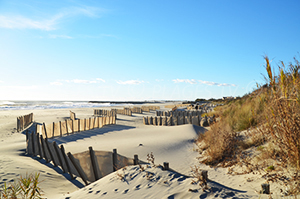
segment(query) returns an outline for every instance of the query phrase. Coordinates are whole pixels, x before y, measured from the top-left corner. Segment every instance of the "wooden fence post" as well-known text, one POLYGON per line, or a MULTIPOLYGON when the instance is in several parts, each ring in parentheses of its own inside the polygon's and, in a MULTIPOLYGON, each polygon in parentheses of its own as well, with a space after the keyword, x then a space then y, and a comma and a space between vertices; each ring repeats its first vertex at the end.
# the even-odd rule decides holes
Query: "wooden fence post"
POLYGON ((169 170, 169 162, 164 162, 163 165, 163 170, 169 170))
POLYGON ((136 153, 134 156, 134 165, 138 165, 139 163, 138 155, 136 153))
POLYGON ((116 171, 117 169, 117 149, 113 149, 112 157, 113 163, 113 171, 116 171))
POLYGON ((45 140, 43 139, 43 135, 40 135, 41 144, 43 149, 44 155, 46 162, 47 163, 49 163, 49 159, 46 152, 45 140))
POLYGON ((270 194, 270 184, 264 183, 265 184, 261 184, 262 189, 261 193, 262 191, 262 194, 270 194))
POLYGON ((54 137, 55 127, 55 123, 53 121, 52 128, 52 137, 54 137))
POLYGON ((60 156, 58 147, 55 141, 53 141, 52 144, 56 154, 57 155, 59 164, 57 165, 60 165, 63 170, 64 174, 65 173, 64 169, 62 165, 62 163, 63 165, 62 160, 60 156))
POLYGON ((43 157, 43 156, 42 152, 43 154, 40 141, 39 137, 39 133, 36 133, 36 138, 39 150, 39 155, 40 157, 38 158, 42 159, 43 157))
POLYGON ((75 159, 71 153, 69 152, 68 151, 68 156, 75 168, 82 179, 87 186, 88 184, 86 177, 85 179, 85 175, 84 173, 80 167, 81 166, 78 166, 75 159))
POLYGON ((26 154, 29 155, 29 133, 27 129, 26 134, 26 154))
POLYGON ((100 176, 98 172, 96 158, 95 153, 92 147, 89 147, 90 157, 91 161, 94 174, 95 180, 96 182, 99 178, 100 180, 100 176))
POLYGON ((71 180, 75 179, 71 171, 71 168, 69 164, 67 155, 65 154, 65 150, 63 145, 60 145, 60 147, 64 160, 65 160, 68 172, 71 178, 71 180))
POLYGON ((201 173, 202 179, 205 185, 207 184, 208 178, 208 171, 206 170, 202 170, 201 173))
POLYGON ((57 167, 57 165, 54 159, 54 153, 53 155, 49 145, 48 138, 45 138, 45 140, 46 146, 49 152, 51 159, 52 163, 53 161, 54 167, 57 167))
POLYGON ((45 138, 48 138, 46 127, 44 122, 43 124, 43 127, 45 135, 45 138))
POLYGON ((32 131, 30 135, 31 137, 32 150, 33 154, 31 155, 36 156, 35 150, 35 146, 34 139, 35 141, 34 137, 34 133, 32 131))

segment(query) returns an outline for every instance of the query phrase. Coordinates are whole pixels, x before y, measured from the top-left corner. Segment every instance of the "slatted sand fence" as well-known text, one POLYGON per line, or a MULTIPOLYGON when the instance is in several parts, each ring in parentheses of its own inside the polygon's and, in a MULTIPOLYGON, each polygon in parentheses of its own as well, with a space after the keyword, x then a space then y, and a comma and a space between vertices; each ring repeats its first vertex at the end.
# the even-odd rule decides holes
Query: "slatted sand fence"
POLYGON ((131 108, 130 108, 132 112, 133 113, 137 113, 142 114, 143 112, 142 108, 140 107, 133 107, 131 108))
POLYGON ((94 116, 114 116, 116 119, 117 115, 116 115, 117 113, 116 112, 112 110, 98 109, 94 109, 94 116))
POLYGON ((70 111, 70 119, 72 120, 76 120, 76 114, 74 112, 70 111))
POLYGON ((101 128, 106 125, 116 124, 116 118, 112 116, 109 116, 105 117, 93 117, 81 119, 71 120, 71 119, 63 121, 55 122, 47 124, 43 123, 42 125, 38 124, 36 126, 36 132, 41 134, 42 135, 46 138, 58 137, 62 137, 63 135, 67 135, 79 132, 90 130, 97 128, 101 128))
POLYGON ((148 117, 143 117, 143 124, 146 125, 165 126, 172 126, 188 124, 193 124, 193 125, 206 127, 215 122, 215 117, 206 117, 208 116, 203 117, 196 115, 186 115, 188 116, 180 115, 174 115, 172 116, 158 116, 152 117, 146 116, 148 117))
POLYGON ((132 116, 132 110, 129 108, 125 108, 125 107, 122 109, 112 109, 113 112, 114 110, 116 114, 120 114, 130 116, 132 116))
POLYGON ((160 109, 160 106, 142 106, 141 108, 143 112, 150 112, 152 109, 154 111, 160 109))
POLYGON ((139 160, 137 154, 132 158, 126 157, 117 153, 117 149, 114 149, 112 152, 108 151, 94 151, 92 147, 91 147, 86 151, 79 153, 73 154, 70 152, 66 153, 63 145, 58 146, 55 141, 51 141, 47 138, 44 139, 42 135, 33 131, 26 131, 26 154, 30 156, 37 157, 46 160, 47 163, 51 162, 56 167, 60 167, 63 173, 69 173, 71 181, 76 177, 80 177, 85 184, 86 185, 99 179, 113 172, 126 166, 133 165, 144 164, 145 162, 139 160))
POLYGON ((181 111, 176 110, 174 111, 156 111, 156 116, 181 116, 179 115, 186 116, 201 116, 204 112, 200 110, 196 111, 183 111, 185 110, 181 111))
POLYGON ((34 120, 33 113, 31 113, 29 114, 17 117, 17 131, 19 132, 23 130, 31 124, 32 124, 34 120))

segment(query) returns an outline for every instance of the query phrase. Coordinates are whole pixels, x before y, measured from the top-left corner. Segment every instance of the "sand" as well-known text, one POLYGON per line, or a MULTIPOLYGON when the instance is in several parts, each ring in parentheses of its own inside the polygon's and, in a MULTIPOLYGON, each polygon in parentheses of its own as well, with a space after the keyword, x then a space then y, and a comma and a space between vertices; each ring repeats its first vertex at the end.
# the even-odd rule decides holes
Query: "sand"
POLYGON ((155 165, 143 166, 143 172, 139 166, 129 166, 124 169, 110 174, 86 187, 79 177, 71 181, 68 174, 63 174, 60 168, 54 168, 52 164, 36 158, 25 156, 25 135, 16 131, 16 117, 34 112, 34 121, 48 123, 63 120, 69 117, 69 110, 75 112, 77 118, 85 118, 93 116, 93 108, 81 108, 79 109, 57 109, 35 110, 18 110, 0 111, 0 187, 5 182, 12 182, 27 173, 39 172, 41 182, 40 186, 43 191, 43 197, 50 198, 170 198, 267 198, 267 196, 257 194, 264 180, 258 175, 253 174, 230 176, 226 168, 214 168, 198 163, 196 147, 194 141, 198 133, 204 133, 206 129, 194 125, 168 126, 158 126, 142 125, 142 116, 154 116, 155 112, 136 114, 132 116, 118 115, 117 124, 72 135, 53 139, 59 144, 63 144, 67 152, 77 153, 86 151, 90 145, 94 150, 109 151, 117 149, 118 153, 131 158, 137 153, 140 159, 147 162, 147 154, 153 153, 155 165), (190 184, 193 180, 191 169, 194 165, 207 170, 209 179, 208 185, 209 189, 204 190, 197 184, 190 184), (164 162, 169 162, 170 166, 174 171, 163 171, 160 165, 164 162))

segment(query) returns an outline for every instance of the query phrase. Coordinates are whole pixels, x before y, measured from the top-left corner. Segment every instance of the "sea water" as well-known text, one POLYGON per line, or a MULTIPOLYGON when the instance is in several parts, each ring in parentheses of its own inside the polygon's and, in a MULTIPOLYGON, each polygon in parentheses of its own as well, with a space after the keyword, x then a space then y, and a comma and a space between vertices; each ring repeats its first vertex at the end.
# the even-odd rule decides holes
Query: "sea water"
MULTIPOLYGON (((102 107, 119 106, 124 104, 120 104, 100 103, 90 103, 87 101, 1 101, 0 99, 0 111, 3 110, 14 110, 41 109, 54 109, 75 108, 85 108, 102 107)), ((128 105, 130 104, 125 104, 128 105)))

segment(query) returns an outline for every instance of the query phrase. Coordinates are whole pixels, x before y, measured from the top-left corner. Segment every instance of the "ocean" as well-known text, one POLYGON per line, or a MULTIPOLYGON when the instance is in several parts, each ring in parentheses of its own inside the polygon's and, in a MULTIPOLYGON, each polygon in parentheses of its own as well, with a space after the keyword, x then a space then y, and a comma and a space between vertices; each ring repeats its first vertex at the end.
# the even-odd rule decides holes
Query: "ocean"
POLYGON ((3 110, 22 110, 31 109, 54 109, 75 108, 83 108, 104 107, 119 106, 126 105, 132 105, 130 104, 121 104, 101 103, 91 103, 87 101, 1 101, 0 99, 0 111, 3 110))

